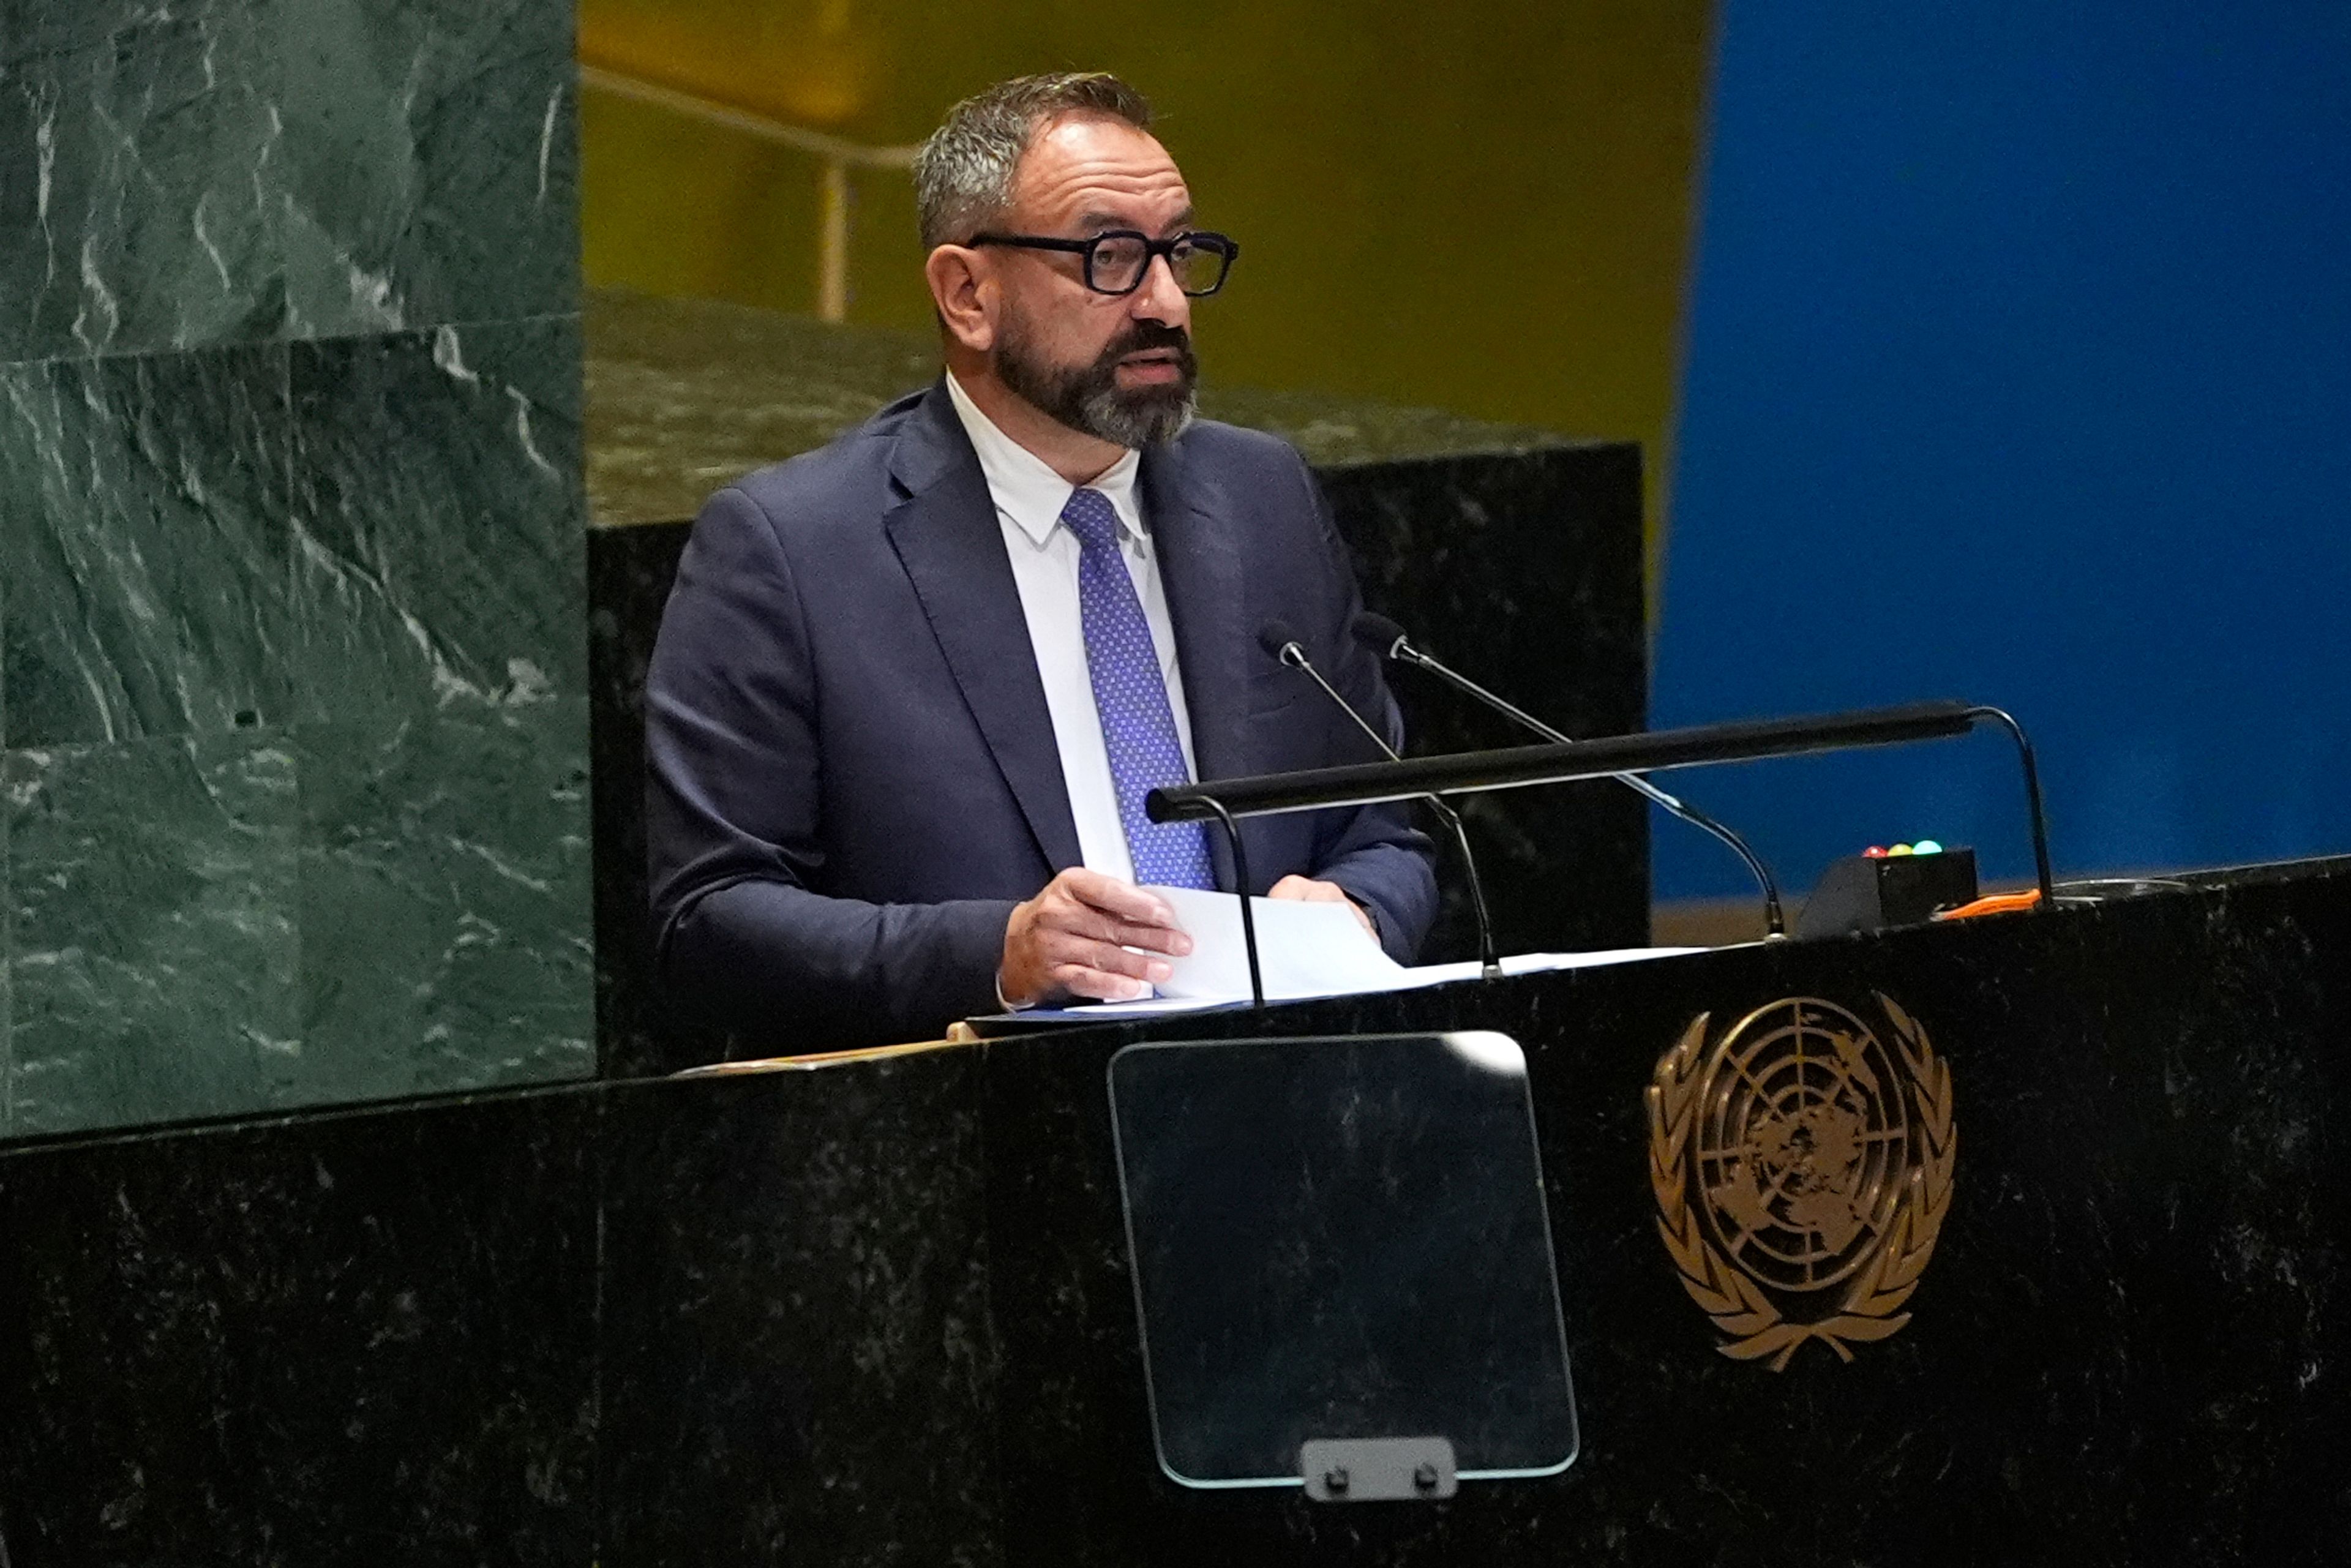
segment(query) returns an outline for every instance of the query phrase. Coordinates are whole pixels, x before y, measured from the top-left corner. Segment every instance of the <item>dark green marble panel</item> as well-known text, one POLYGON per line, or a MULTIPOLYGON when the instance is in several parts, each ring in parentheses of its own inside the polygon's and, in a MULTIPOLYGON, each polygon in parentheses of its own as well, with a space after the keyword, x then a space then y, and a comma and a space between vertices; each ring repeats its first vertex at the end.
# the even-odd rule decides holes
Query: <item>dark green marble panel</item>
POLYGON ((577 148, 571 5, 551 0, 273 0, 285 51, 283 264, 293 333, 301 337, 545 315, 578 308, 577 148))
POLYGON ((591 1071, 584 591, 571 5, 549 0, 0 0, 0 1136, 591 1071))
POLYGON ((214 733, 287 717, 287 350, 265 345, 193 352, 0 366, 0 743, 13 748, 188 733, 214 733))
POLYGON ((2 768, 8 845, 11 1010, 8 1132, 20 1134, 159 1121, 255 1109, 271 1075, 298 1054, 295 1005, 297 809, 293 756, 278 735, 259 732, 7 752, 2 768))
POLYGON ((0 1140, 9 1136, 13 1129, 14 1055, 13 1040, 14 991, 13 977, 13 919, 8 915, 15 907, 10 865, 10 835, 7 818, 5 761, 0 759, 0 1140))
POLYGON ((249 0, 194 0, 167 6, 146 0, 12 0, 0 14, 0 362, 76 352, 131 350, 268 337, 281 327, 285 306, 274 231, 279 202, 280 121, 271 102, 278 75, 272 4, 249 0))
POLYGON ((585 541, 580 484, 577 322, 560 319, 292 345, 297 711, 304 720, 350 721, 401 706, 426 709, 585 692, 585 541))
POLYGON ((0 362, 84 352, 131 352, 284 336, 303 338, 548 314, 574 308, 578 294, 577 149, 571 6, 561 0, 11 0, 0 9, 0 362))
POLYGON ((296 1070, 272 1085, 280 1101, 347 1099, 592 1075, 594 1064, 585 698, 519 694, 500 705, 465 699, 382 725, 357 722, 303 727, 298 741, 302 819, 300 883, 302 1048, 296 1070))

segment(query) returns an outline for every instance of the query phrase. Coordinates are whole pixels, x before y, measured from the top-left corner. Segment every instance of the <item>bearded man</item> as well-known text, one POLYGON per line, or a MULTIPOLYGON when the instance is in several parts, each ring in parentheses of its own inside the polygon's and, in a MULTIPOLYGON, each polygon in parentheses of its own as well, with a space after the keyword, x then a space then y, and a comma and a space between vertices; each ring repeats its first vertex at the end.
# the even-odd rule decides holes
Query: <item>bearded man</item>
MULTIPOLYGON (((754 473, 714 496, 699 515, 667 608, 647 684, 649 848, 657 950, 666 981, 772 1045, 805 1050, 935 1035, 956 1018, 1040 1003, 1142 997, 1191 942, 1153 885, 1234 888, 1229 850, 1199 824, 1150 824, 1142 800, 1156 786, 1364 759, 1363 739, 1301 675, 1261 651, 1259 631, 1279 621, 1356 706, 1400 743, 1401 724, 1374 660, 1348 635, 1360 599, 1319 492, 1297 452, 1272 437, 1195 418, 1191 304, 1221 287, 1238 251, 1228 236, 1194 229, 1193 201, 1140 96, 1114 77, 1088 74, 1019 78, 956 106, 921 151, 914 171, 928 283, 942 328, 945 375, 823 449, 754 473)), ((1394 806, 1255 819, 1243 827, 1257 894, 1347 902, 1391 954, 1409 962, 1436 906, 1429 846, 1394 806)))

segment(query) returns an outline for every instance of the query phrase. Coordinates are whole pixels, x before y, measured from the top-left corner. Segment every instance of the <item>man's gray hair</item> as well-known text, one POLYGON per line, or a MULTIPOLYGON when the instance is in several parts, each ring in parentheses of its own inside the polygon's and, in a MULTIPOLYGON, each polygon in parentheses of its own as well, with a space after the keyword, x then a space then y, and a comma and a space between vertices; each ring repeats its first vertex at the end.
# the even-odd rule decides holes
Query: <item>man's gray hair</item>
POLYGON ((921 240, 925 252, 943 244, 961 243, 999 218, 1010 206, 1019 162, 1034 137, 1050 123, 1071 114, 1103 115, 1147 131, 1152 120, 1149 104, 1136 89, 1107 72, 1034 74, 1004 81, 956 105, 918 152, 912 166, 921 240))

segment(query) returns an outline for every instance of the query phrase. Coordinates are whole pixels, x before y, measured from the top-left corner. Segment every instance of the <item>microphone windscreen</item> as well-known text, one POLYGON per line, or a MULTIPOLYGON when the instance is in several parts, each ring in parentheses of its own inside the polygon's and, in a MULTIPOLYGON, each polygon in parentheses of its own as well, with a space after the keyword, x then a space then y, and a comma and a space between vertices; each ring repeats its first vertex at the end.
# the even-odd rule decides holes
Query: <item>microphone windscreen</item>
POLYGON ((1357 641, 1384 657, 1392 657, 1398 644, 1407 640, 1407 633, 1400 623, 1387 617, 1370 611, 1363 611, 1355 616, 1351 630, 1357 641))
POLYGON ((1298 635, 1287 622, 1277 619, 1267 622, 1261 626, 1257 638, 1259 646, 1270 656, 1280 662, 1284 656, 1284 650, 1292 643, 1301 642, 1298 635))

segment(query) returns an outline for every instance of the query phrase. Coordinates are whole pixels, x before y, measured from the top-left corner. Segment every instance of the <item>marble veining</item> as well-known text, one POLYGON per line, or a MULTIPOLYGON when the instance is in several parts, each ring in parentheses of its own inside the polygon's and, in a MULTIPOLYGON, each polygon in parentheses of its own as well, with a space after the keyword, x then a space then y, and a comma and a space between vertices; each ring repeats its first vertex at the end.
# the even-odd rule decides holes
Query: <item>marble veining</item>
POLYGON ((0 366, 0 745, 17 747, 226 731, 288 718, 286 350, 259 345, 176 355, 57 361, 0 366))
POLYGON ((300 801, 298 920, 304 936, 298 981, 300 1054, 269 1087, 277 1103, 354 1099, 592 1075, 595 1064, 584 698, 531 692, 493 706, 459 706, 380 720, 304 725, 295 739, 300 801))
POLYGON ((298 344, 291 350, 293 513, 298 715, 330 722, 382 704, 479 707, 585 692, 585 543, 580 517, 577 323, 569 317, 298 344))
MULTIPOLYGON (((0 1138, 4 1138, 14 1124, 15 1059, 14 1041, 14 949, 15 905, 11 871, 13 835, 9 830, 7 800, 12 793, 5 789, 6 769, 5 753, 0 753, 0 1138)), ((0 1538, 5 1538, 5 1519, 0 1519, 0 1538)))
POLYGON ((569 309, 577 298, 577 157, 570 6, 535 0, 389 5, 353 0, 74 0, 11 6, 0 75, 0 361, 515 319, 569 309))
POLYGON ((282 249, 289 331, 298 336, 421 329, 453 322, 507 320, 575 309, 578 298, 577 151, 571 6, 545 0, 273 0, 285 58, 282 249))
POLYGON ((589 1073, 593 1070, 572 7, 547 0, 0 0, 0 1138, 589 1073))
POLYGON ((296 859, 295 761, 281 734, 241 733, 9 752, 0 763, 8 848, 10 1014, 8 1089, 10 1131, 19 1134, 242 1111, 260 1104, 270 1070, 299 1049, 292 999, 298 943, 292 917, 296 859))
POLYGON ((221 2, 172 5, 144 0, 83 0, 77 4, 11 5, 0 73, 0 187, 15 193, 0 214, 0 361, 247 340, 274 334, 283 325, 282 289, 275 257, 271 151, 278 137, 273 5, 221 2))

